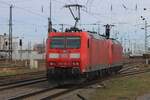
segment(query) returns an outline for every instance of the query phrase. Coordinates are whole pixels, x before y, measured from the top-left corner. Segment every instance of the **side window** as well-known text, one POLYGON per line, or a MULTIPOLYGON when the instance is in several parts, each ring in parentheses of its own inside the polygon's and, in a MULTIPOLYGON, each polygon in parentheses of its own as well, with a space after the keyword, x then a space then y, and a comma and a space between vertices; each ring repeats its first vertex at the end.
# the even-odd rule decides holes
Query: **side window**
POLYGON ((87 47, 89 48, 90 43, 88 42, 90 42, 88 38, 87 47))

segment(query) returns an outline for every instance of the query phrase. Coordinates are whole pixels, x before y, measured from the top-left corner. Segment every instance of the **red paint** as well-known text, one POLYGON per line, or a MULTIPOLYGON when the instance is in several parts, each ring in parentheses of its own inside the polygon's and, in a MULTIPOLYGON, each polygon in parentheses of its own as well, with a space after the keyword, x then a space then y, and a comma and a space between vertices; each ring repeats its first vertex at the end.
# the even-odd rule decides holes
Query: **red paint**
POLYGON ((109 65, 120 63, 122 60, 122 47, 119 43, 114 40, 108 39, 108 40, 104 38, 101 37, 101 39, 96 39, 91 35, 88 34, 88 32, 73 32, 69 33, 54 32, 50 33, 46 43, 46 58, 47 68, 52 67, 61 67, 65 68, 70 67, 79 67, 81 71, 81 73, 85 72, 90 66, 92 69, 96 68, 97 65, 99 65, 99 70, 102 66, 100 65, 108 65, 104 67, 107 67, 108 69, 109 65), (51 38, 51 37, 55 37, 53 36, 80 36, 81 38, 81 48, 77 49, 53 49, 50 48, 51 38), (78 59, 71 59, 69 55, 71 54, 69 53, 80 53, 80 58, 78 59), (50 53, 56 53, 60 54, 59 58, 55 59, 51 59, 48 57, 50 53), (49 64, 50 62, 54 62, 55 64, 55 66, 50 66, 49 64), (79 63, 79 65, 74 65, 75 63, 79 63), (89 49, 88 46, 88 40, 89 42, 89 49), (64 50, 65 50, 65 54, 64 51, 64 50))

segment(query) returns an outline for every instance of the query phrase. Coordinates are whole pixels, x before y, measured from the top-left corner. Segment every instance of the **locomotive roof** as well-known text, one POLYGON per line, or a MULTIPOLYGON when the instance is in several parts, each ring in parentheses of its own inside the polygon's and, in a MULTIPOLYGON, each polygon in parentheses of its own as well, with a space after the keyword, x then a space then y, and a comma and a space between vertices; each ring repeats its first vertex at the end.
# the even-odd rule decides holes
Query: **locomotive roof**
POLYGON ((78 32, 50 32, 52 33, 48 35, 51 36, 57 36, 66 35, 64 34, 74 36, 76 35, 87 34, 88 36, 89 37, 97 39, 107 39, 105 37, 99 34, 90 32, 82 31, 78 32))
POLYGON ((87 34, 89 38, 91 38, 103 40, 112 40, 112 42, 116 44, 120 44, 121 43, 117 40, 112 38, 108 39, 105 39, 107 38, 103 35, 97 34, 96 32, 86 31, 80 31, 78 32, 50 32, 52 33, 48 35, 51 36, 59 36, 63 35, 67 34, 65 35, 75 36, 83 34, 87 34))
POLYGON ((106 38, 98 34, 95 34, 88 32, 89 37, 97 39, 106 39, 106 38))

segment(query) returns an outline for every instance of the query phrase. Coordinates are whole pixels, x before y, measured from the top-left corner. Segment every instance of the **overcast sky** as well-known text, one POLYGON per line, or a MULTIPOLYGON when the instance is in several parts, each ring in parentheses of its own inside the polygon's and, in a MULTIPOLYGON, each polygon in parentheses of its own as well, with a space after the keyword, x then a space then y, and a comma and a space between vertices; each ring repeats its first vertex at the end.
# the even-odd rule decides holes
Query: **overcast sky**
MULTIPOLYGON (((143 27, 144 27, 144 21, 141 20, 140 16, 144 16, 147 20, 149 23, 150 21, 149 17, 150 15, 150 0, 52 0, 52 18, 53 24, 62 24, 73 25, 74 21, 68 9, 62 7, 66 4, 74 4, 79 3, 77 4, 85 5, 84 6, 81 11, 81 19, 80 24, 88 24, 99 23, 100 25, 101 32, 103 35, 104 29, 103 25, 108 23, 109 24, 115 24, 115 26, 112 30, 112 34, 110 35, 114 36, 114 33, 119 32, 118 38, 129 38, 133 40, 138 39, 139 39, 138 43, 144 43, 144 30, 139 29, 143 27), (144 12, 143 8, 147 8, 144 12)), ((39 43, 43 41, 43 40, 47 35, 47 26, 49 14, 49 0, 0 0, 0 34, 7 33, 9 32, 8 28, 9 14, 9 5, 13 3, 13 36, 22 37, 24 37, 24 41, 26 44, 29 40, 33 43, 39 43)), ((97 26, 84 26, 85 29, 92 30, 97 30, 97 26)), ((60 29, 60 26, 54 26, 58 29, 60 29)))

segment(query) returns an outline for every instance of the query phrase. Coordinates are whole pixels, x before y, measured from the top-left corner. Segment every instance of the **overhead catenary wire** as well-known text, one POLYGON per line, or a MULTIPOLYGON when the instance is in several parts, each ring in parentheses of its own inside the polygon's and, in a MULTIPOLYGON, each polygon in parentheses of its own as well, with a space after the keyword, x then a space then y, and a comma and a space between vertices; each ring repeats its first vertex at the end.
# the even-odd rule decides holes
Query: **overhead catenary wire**
POLYGON ((52 0, 58 3, 65 4, 66 4, 68 3, 58 0, 52 0))
POLYGON ((47 17, 49 16, 45 16, 37 12, 35 12, 31 10, 21 7, 16 6, 13 8, 15 8, 26 11, 27 12, 31 14, 33 14, 41 17, 45 19, 49 18, 47 17))
MULTIPOLYGON (((49 18, 38 13, 28 9, 21 7, 17 6, 13 6, 13 8, 15 8, 23 10, 29 13, 33 14, 47 18, 49 18)), ((2 3, 9 6, 12 5, 8 3, 3 1, 0 1, 2 3)))
POLYGON ((76 0, 75 1, 78 5, 78 0, 76 0))
POLYGON ((22 3, 32 1, 34 0, 15 0, 15 3, 22 3))
MULTIPOLYGON (((15 5, 14 7, 13 5, 14 10, 15 8, 18 9, 23 10, 29 13, 40 17, 47 20, 48 18, 48 16, 45 16, 39 12, 34 11, 30 9, 28 9, 24 7, 20 7, 15 5)), ((4 1, 0 1, 2 3, 8 6, 12 5, 4 1)), ((54 0, 52 1, 56 1, 58 0, 54 0)), ((56 21, 54 18, 52 19, 56 21)), ((61 3, 62 3, 62 2, 61 1, 61 3)))
POLYGON ((2 1, 0 0, 0 4, 1 3, 5 5, 10 6, 12 4, 6 3, 8 2, 2 1))
POLYGON ((67 0, 70 1, 68 2, 72 4, 73 2, 71 0, 67 0))
MULTIPOLYGON (((47 17, 42 15, 39 13, 35 12, 31 10, 26 9, 21 7, 17 7, 16 5, 15 9, 16 8, 27 11, 29 13, 34 14, 39 16, 44 17, 47 19, 47 17)), ((95 13, 95 15, 101 15, 97 13, 98 14, 95 13)), ((57 0, 53 0, 55 1, 57 0)), ((93 14, 92 12, 91 14, 93 14)))
MULTIPOLYGON (((18 9, 23 10, 31 14, 33 14, 37 16, 44 17, 42 18, 47 20, 48 16, 46 16, 40 13, 41 12, 34 11, 30 9, 24 8, 26 7, 21 7, 15 6, 14 8, 18 9)), ((97 17, 94 16, 106 17, 105 15, 97 12, 94 12, 96 13, 89 11, 86 12, 90 14, 88 15, 90 15, 97 19, 99 18, 97 17), (93 14, 94 15, 92 15, 92 14, 93 14)), ((92 6, 92 3, 90 3, 95 1, 93 0, 87 0, 87 4, 89 4, 89 7, 92 6)), ((62 4, 66 4, 67 3, 60 0, 52 0, 54 1, 62 4)), ((5 2, 5 3, 1 0, 0 2, 2 2, 7 5, 11 5, 10 4, 5 2)), ((16 2, 25 2, 23 0, 19 1, 21 0, 17 0, 16 2)), ((124 4, 125 3, 126 2, 122 0, 124 4)), ((126 4, 123 5, 127 6, 126 5, 126 4)), ((30 0, 26 0, 28 1, 30 0)), ((46 0, 48 1, 50 0, 46 0)), ((73 0, 69 0, 71 1, 73 0)), ((121 2, 121 4, 122 4, 122 3, 121 2)), ((85 12, 85 11, 84 10, 84 12, 85 12)), ((108 18, 109 17, 107 17, 107 18, 108 18)))
MULTIPOLYGON (((30 9, 26 9, 25 7, 13 6, 13 8, 26 11, 27 12, 34 15, 39 16, 42 18, 47 20, 48 18, 48 17, 43 15, 43 14, 38 13, 40 12, 36 12, 30 9)), ((34 28, 33 27, 37 27, 38 26, 42 27, 41 26, 43 27, 47 27, 44 25, 30 24, 22 22, 22 25, 20 26, 25 25, 30 25, 31 29, 32 28, 33 30, 34 28), (31 26, 34 26, 32 27, 31 26)), ((5 5, 10 6, 10 4, 4 1, 5 2, 1 1, 0 2, 1 3, 5 5)), ((19 26, 18 23, 17 24, 13 19, 14 24, 13 22, 13 26, 17 27, 16 26, 16 24, 19 26)), ((5 25, 9 25, 7 24, 5 24, 5 25)), ((3 24, 3 25, 4 25, 4 24, 3 24)))
POLYGON ((92 16, 97 19, 99 19, 95 16, 106 18, 106 17, 109 18, 111 16, 107 16, 101 13, 98 13, 90 11, 83 9, 82 10, 82 11, 90 15, 91 16, 92 16))
MULTIPOLYGON (((16 7, 13 8, 15 8, 26 11, 27 12, 31 14, 33 14, 41 17, 47 20, 48 16, 45 16, 41 14, 38 12, 36 12, 32 10, 27 9, 23 7, 14 6, 16 7)), ((60 1, 56 0, 52 0, 60 3, 66 4, 67 3, 60 1)), ((96 15, 101 15, 102 17, 102 14, 97 13, 93 13, 91 12, 89 13, 96 15)), ((5 2, 5 4, 9 5, 9 4, 5 2)), ((91 0, 86 1, 89 2, 91 0)), ((89 12, 88 12, 86 11, 88 14, 89 12)), ((91 3, 90 2, 90 4, 91 4, 91 3)), ((104 15, 104 17, 105 17, 105 16, 104 15)))
POLYGON ((87 6, 90 0, 87 0, 86 2, 86 6, 87 6))

